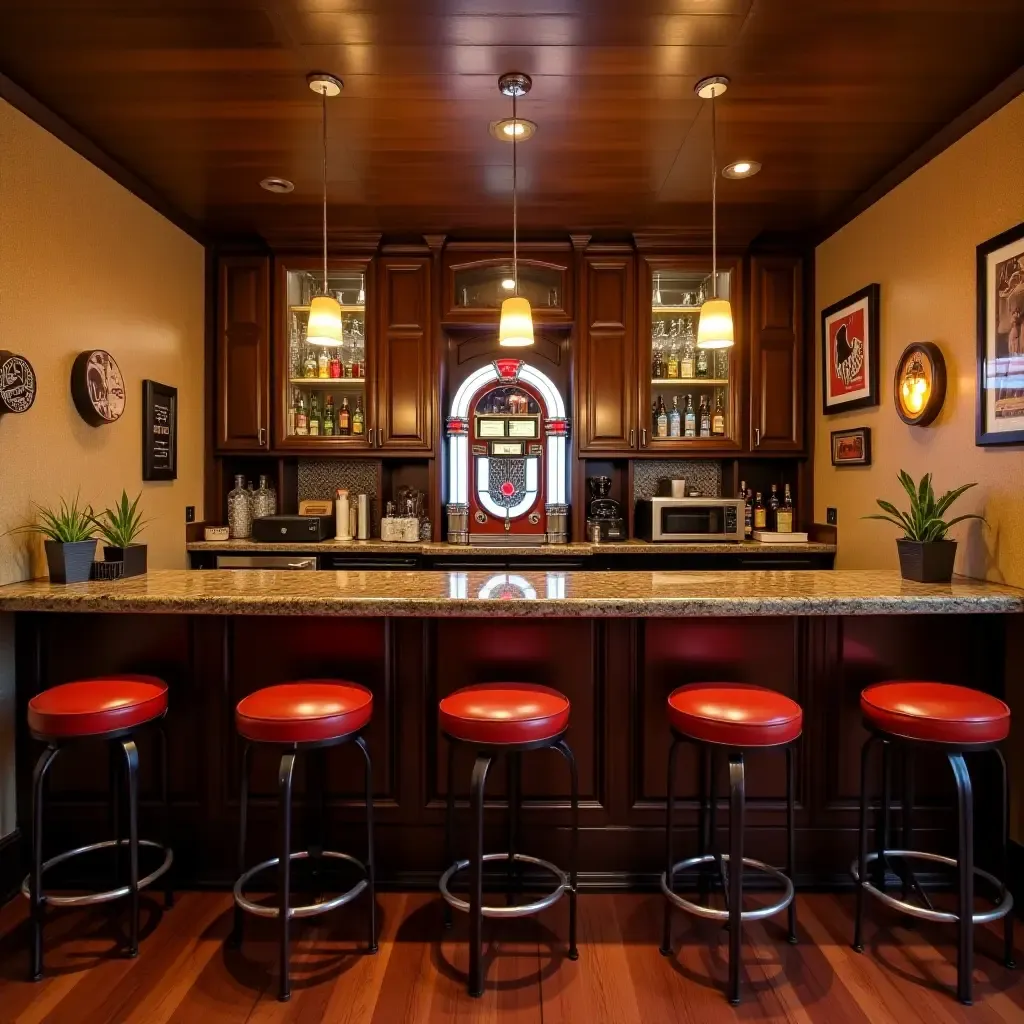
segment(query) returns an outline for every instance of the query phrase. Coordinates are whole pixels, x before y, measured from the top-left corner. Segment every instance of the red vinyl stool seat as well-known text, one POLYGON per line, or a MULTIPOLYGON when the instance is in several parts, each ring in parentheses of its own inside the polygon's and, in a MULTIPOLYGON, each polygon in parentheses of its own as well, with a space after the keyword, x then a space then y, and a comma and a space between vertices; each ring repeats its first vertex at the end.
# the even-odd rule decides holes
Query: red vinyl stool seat
POLYGON ((442 731, 456 740, 481 745, 542 742, 556 738, 569 727, 570 701, 557 690, 537 684, 525 683, 487 683, 461 688, 439 701, 439 720, 442 731))
POLYGON ((363 728, 372 718, 373 700, 371 691, 353 682, 328 679, 316 679, 284 683, 263 688, 243 698, 236 707, 236 723, 239 734, 250 741, 283 744, 321 742, 342 738, 363 728))
POLYGON ((997 743, 1009 735, 1011 716, 1009 707, 996 697, 962 686, 937 682, 900 680, 883 682, 866 688, 860 698, 861 708, 867 722, 880 732, 913 740, 963 745, 997 743))
POLYGON ((38 739, 65 739, 95 737, 143 725, 162 716, 167 711, 167 685, 159 678, 143 675, 112 675, 99 678, 66 683, 49 688, 31 698, 28 705, 28 722, 30 730, 38 739))
POLYGON ((773 690, 753 685, 734 683, 694 683, 675 689, 668 698, 668 717, 673 728, 685 736, 700 742, 740 748, 763 747, 787 744, 798 738, 802 730, 802 709, 795 701, 773 690))

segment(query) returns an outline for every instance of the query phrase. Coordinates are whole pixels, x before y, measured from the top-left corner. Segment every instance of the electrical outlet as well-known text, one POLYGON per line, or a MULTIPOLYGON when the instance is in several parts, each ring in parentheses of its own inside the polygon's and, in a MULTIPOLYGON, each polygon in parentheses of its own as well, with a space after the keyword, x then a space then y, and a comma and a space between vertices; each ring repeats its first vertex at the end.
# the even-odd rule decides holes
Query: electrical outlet
POLYGON ((191 523, 195 522, 195 506, 190 505, 186 506, 185 513, 185 519, 186 523, 191 523))
POLYGON ((837 525, 837 509, 834 507, 827 507, 826 514, 826 523, 832 525, 837 525))

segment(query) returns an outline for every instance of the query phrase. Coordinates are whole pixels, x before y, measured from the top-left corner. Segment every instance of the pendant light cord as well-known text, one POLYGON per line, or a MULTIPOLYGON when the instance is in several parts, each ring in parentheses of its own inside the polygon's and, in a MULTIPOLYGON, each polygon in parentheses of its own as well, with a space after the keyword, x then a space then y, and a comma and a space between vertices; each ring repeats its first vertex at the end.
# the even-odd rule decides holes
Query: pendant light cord
POLYGON ((321 90, 322 104, 322 140, 323 154, 322 175, 323 191, 322 214, 323 248, 323 295, 328 295, 327 243, 327 116, 326 112, 327 108, 326 100, 327 96, 326 87, 322 86, 321 90))
POLYGON ((712 89, 711 117, 712 125, 712 219, 713 237, 712 264, 712 279, 713 297, 717 298, 717 191, 716 133, 715 98, 717 91, 717 84, 712 89))
POLYGON ((512 94, 513 116, 513 132, 512 136, 513 150, 513 267, 514 295, 518 296, 517 243, 517 160, 516 139, 518 126, 516 102, 517 95, 514 88, 512 94))

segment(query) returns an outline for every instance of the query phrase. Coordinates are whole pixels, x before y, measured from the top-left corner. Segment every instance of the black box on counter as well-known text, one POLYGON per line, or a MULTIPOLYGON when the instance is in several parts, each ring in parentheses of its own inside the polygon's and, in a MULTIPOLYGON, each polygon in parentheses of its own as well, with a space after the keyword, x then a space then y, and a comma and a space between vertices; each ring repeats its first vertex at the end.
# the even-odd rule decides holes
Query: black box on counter
POLYGON ((288 543, 317 542, 335 538, 335 517, 328 516, 274 515, 254 519, 252 525, 252 536, 255 541, 288 543))

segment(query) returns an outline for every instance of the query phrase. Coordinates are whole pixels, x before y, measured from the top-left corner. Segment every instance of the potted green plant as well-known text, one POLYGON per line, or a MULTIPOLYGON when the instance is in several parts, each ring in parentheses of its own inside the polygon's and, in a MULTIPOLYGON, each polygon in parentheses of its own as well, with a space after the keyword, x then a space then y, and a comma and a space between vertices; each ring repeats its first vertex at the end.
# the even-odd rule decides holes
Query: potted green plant
POLYGON ((147 570, 147 545, 136 543, 136 539, 142 531, 148 520, 144 520, 138 507, 142 492, 131 503, 124 489, 121 498, 113 509, 108 508, 93 519, 95 525, 106 542, 104 549, 104 557, 107 562, 123 562, 123 577, 129 577, 144 574, 147 570))
POLYGON ((70 504, 62 498, 58 507, 35 506, 39 522, 14 529, 11 533, 37 533, 43 535, 50 582, 59 584, 84 582, 89 580, 95 553, 95 525, 91 506, 80 506, 78 494, 70 504))
POLYGON ((897 540, 902 578, 920 582, 946 582, 952 578, 957 542, 946 538, 947 531, 954 525, 967 519, 978 519, 984 522, 984 516, 970 513, 947 520, 942 518, 955 500, 977 483, 970 483, 948 491, 937 500, 932 485, 932 474, 926 474, 917 485, 906 471, 900 470, 899 480, 910 499, 909 512, 902 512, 889 502, 877 498, 877 503, 885 514, 873 514, 863 518, 883 520, 892 523, 904 531, 904 537, 897 540))

